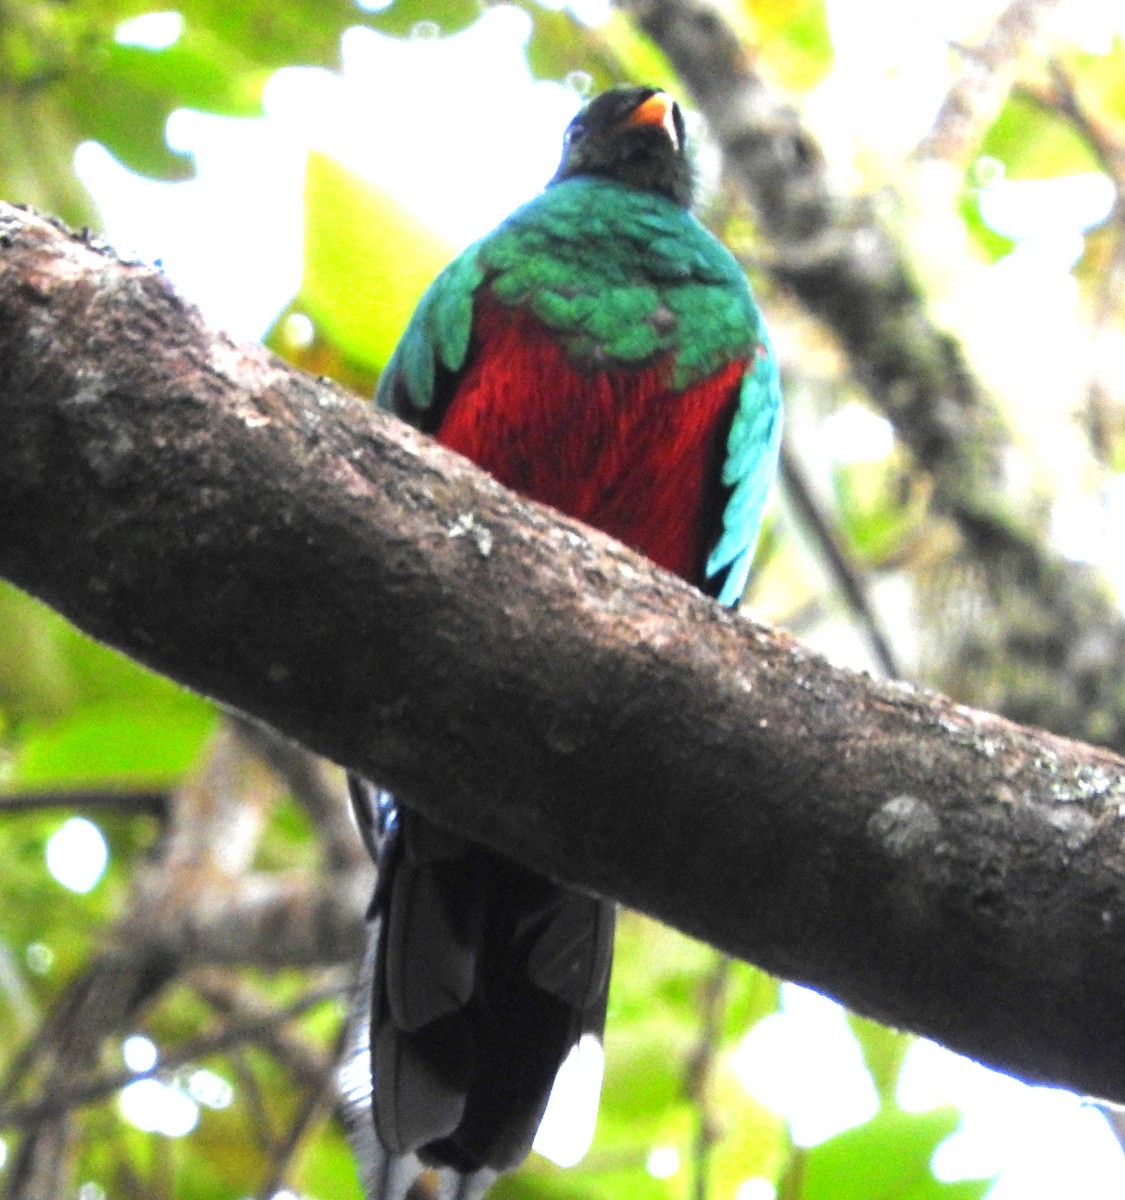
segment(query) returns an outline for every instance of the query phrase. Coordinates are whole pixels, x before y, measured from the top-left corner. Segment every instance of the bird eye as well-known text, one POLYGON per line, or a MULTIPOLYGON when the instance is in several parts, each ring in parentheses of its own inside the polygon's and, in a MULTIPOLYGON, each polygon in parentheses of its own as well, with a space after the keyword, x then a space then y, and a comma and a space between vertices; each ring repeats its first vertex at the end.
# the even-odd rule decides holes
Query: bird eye
POLYGON ((566 130, 564 137, 564 141, 566 145, 570 145, 585 133, 585 125, 578 121, 572 121, 566 130))

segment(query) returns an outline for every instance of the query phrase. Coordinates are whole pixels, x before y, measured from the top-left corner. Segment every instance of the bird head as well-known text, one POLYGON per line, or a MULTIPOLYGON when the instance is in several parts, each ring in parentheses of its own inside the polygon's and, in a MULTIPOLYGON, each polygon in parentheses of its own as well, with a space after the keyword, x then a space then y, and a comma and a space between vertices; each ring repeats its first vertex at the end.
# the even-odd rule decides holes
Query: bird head
POLYGON ((607 178, 634 188, 664 194, 685 207, 691 204, 693 186, 691 167, 686 154, 684 120, 679 106, 666 93, 650 87, 623 86, 607 90, 585 105, 567 127, 561 163, 551 183, 582 176, 607 178))

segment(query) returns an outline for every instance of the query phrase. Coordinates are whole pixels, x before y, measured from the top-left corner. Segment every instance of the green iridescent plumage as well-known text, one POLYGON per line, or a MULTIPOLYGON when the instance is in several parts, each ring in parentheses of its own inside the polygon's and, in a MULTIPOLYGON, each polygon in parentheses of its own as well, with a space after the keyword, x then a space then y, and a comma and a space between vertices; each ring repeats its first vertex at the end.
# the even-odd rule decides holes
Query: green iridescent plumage
POLYGON ((414 406, 425 410, 432 402, 436 365, 455 372, 463 366, 471 331, 474 291, 487 280, 492 295, 506 306, 527 308, 555 333, 575 365, 636 365, 669 352, 675 357, 670 386, 678 390, 707 375, 732 358, 751 355, 762 338, 761 322, 737 262, 690 213, 668 198, 600 179, 576 178, 552 186, 510 216, 500 227, 465 251, 430 286, 385 375, 407 391, 414 406))

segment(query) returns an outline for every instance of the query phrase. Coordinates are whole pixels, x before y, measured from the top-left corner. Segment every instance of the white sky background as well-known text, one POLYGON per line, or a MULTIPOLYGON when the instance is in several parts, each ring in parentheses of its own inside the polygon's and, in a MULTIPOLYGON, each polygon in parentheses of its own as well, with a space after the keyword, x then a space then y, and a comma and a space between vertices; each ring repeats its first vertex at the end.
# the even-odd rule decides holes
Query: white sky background
MULTIPOLYGON (((243 122, 180 111, 168 122, 169 143, 196 156, 198 179, 164 185, 133 176, 92 142, 78 150, 78 171, 99 201, 108 238, 122 250, 162 261, 167 274, 216 323, 243 337, 259 338, 296 291, 301 276, 301 194, 306 148, 316 146, 380 183, 456 245, 467 245, 540 188, 556 166, 561 132, 580 101, 575 90, 531 81, 521 49, 530 27, 524 15, 501 6, 458 37, 396 41, 357 29, 345 35, 341 76, 304 68, 281 71, 267 87, 265 119, 243 122)), ((1001 1171, 991 1200, 1045 1200, 1058 1197, 1113 1200, 1125 1195, 1125 1161, 1101 1117, 1067 1093, 1025 1087, 922 1042, 911 1055, 903 1086, 903 1104, 918 1109, 952 1101, 966 1113, 965 1129, 940 1150, 938 1166, 949 1179, 1001 1171)), ((900 159, 924 133, 948 84, 948 38, 969 38, 998 6, 975 0, 828 0, 837 62, 830 81, 807 104, 811 121, 835 161, 849 162, 857 128, 868 153, 900 159)), ((1004 383, 1044 389, 1052 381, 1003 380, 1007 362, 1025 362, 1011 343, 1026 334, 1027 304, 1036 303, 1034 324, 1042 327, 1044 298, 1051 298, 1054 346, 1082 337, 1070 267, 1080 248, 1079 234, 1109 209, 1105 181, 1086 177, 1040 190, 995 193, 991 220, 1023 241, 1012 256, 973 280, 991 315, 995 369, 1004 383), (1010 314, 1006 326, 994 321, 997 311, 1010 314)), ((739 1055, 749 1087, 792 1120, 799 1141, 816 1141, 870 1115, 871 1092, 837 1008, 818 997, 787 984, 784 1011, 755 1030, 739 1055)), ((1069 34, 1099 51, 1125 23, 1120 7, 1102 0, 1067 0, 1060 9, 1069 34)), ((175 36, 175 21, 140 27, 135 40, 175 36)), ((1090 509, 1079 503, 1072 529, 1090 529, 1090 509)))
POLYGON ((244 337, 260 337, 296 291, 301 277, 301 189, 307 148, 319 148, 376 181, 457 246, 468 245, 541 188, 557 166, 562 130, 581 102, 577 93, 557 83, 532 83, 522 51, 531 23, 519 10, 501 7, 489 9, 478 23, 454 38, 421 37, 401 42, 358 27, 344 34, 342 76, 307 67, 279 71, 266 87, 264 120, 237 120, 184 111, 174 112, 166 132, 171 146, 196 155, 198 179, 169 185, 141 179, 124 169, 98 144, 79 147, 76 168, 98 200, 110 241, 147 259, 160 259, 168 276, 217 323, 244 337))

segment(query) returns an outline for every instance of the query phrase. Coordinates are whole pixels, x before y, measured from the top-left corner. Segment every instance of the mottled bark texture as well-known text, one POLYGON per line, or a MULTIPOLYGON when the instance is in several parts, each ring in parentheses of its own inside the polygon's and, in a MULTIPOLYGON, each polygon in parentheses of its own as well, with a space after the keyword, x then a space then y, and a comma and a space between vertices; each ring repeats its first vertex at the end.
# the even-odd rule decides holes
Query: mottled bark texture
POLYGON ((465 461, 342 392, 209 330, 155 269, 119 260, 39 218, 0 206, 0 572, 124 651, 390 786, 433 818, 556 877, 624 901, 777 973, 816 985, 861 1010, 1022 1074, 1125 1100, 1125 763, 1112 755, 957 706, 944 698, 832 668, 785 635, 728 612, 604 537, 509 494, 465 461))

